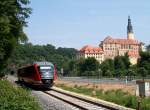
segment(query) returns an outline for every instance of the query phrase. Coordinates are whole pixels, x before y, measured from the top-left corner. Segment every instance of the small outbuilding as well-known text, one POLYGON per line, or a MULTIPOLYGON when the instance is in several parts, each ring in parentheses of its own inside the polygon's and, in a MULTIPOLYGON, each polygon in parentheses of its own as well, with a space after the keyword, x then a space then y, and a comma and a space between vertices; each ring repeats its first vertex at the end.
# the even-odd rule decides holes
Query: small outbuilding
POLYGON ((136 81, 137 87, 136 92, 136 96, 144 96, 146 97, 150 96, 150 80, 138 80, 136 81))

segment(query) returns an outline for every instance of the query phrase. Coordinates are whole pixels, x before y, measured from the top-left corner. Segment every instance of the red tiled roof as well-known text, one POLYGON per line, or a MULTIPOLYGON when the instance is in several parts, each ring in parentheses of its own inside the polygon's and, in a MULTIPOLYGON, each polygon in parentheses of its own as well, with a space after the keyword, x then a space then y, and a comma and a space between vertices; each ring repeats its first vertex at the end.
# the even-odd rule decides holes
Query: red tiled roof
POLYGON ((99 47, 92 47, 91 45, 87 45, 83 47, 79 50, 79 52, 88 53, 103 53, 103 50, 99 47))
POLYGON ((140 44, 142 43, 137 40, 125 39, 115 39, 109 36, 105 38, 103 42, 104 43, 109 43, 113 44, 111 43, 116 44, 140 44))
POLYGON ((128 56, 131 57, 139 57, 139 53, 134 51, 128 51, 128 56))

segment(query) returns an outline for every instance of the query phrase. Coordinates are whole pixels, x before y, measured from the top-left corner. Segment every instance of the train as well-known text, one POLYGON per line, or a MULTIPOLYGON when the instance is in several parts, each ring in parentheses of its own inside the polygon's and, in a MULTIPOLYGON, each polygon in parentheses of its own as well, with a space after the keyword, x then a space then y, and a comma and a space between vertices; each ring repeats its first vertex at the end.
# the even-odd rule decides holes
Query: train
POLYGON ((22 82, 38 87, 51 88, 54 84, 55 79, 56 81, 56 67, 53 63, 45 61, 40 62, 42 61, 38 62, 34 62, 33 64, 19 68, 17 72, 18 81, 21 82, 22 82))

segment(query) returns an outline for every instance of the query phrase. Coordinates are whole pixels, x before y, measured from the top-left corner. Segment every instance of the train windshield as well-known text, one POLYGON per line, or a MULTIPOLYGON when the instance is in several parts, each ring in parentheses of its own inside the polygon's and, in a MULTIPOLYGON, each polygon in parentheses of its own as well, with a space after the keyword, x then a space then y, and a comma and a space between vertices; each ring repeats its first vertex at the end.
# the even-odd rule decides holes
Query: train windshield
POLYGON ((53 77, 53 67, 51 66, 40 66, 40 71, 42 79, 45 79, 53 77))

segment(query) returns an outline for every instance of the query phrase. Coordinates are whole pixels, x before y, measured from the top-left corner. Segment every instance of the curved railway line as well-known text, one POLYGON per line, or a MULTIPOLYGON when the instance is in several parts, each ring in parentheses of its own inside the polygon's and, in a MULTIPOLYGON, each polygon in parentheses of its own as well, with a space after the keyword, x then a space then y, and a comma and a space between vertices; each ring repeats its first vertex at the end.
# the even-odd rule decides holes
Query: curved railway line
POLYGON ((108 110, 110 109, 106 109, 102 107, 95 105, 89 102, 83 100, 69 95, 54 91, 49 91, 51 92, 43 92, 51 96, 63 101, 79 109, 84 110, 108 110))
POLYGON ((119 105, 104 101, 100 101, 93 98, 94 99, 84 96, 74 93, 70 92, 57 88, 53 87, 50 91, 42 91, 45 93, 49 95, 65 102, 81 110, 132 110, 134 109, 127 108, 119 105))
MULTIPOLYGON (((64 90, 56 87, 52 87, 51 90, 47 91, 40 91, 59 100, 61 100, 69 104, 70 105, 71 105, 75 108, 77 108, 72 110, 135 110, 133 109, 124 107, 116 104, 101 100, 93 98, 83 95, 67 91, 64 90)), ((14 83, 16 79, 17 78, 9 76, 9 81, 14 83)), ((60 105, 55 105, 58 106, 60 105)), ((45 104, 45 101, 44 102, 45 104)))

